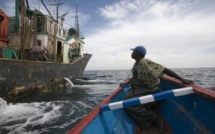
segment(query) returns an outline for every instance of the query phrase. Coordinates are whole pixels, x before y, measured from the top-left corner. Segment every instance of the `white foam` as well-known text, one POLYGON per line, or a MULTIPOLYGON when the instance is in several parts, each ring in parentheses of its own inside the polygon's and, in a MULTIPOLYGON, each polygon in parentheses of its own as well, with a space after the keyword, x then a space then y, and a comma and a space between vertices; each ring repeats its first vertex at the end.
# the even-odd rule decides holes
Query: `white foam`
POLYGON ((65 80, 70 83, 71 87, 75 86, 74 85, 73 83, 69 78, 65 77, 64 77, 64 81, 65 80))
MULTIPOLYGON (((60 105, 61 104, 57 105, 53 102, 45 102, 25 103, 9 104, 5 104, 5 102, 1 97, 0 100, 0 126, 1 126, 0 130, 6 130, 10 131, 11 134, 16 133, 26 133, 30 131, 25 129, 25 128, 29 126, 46 125, 50 125, 56 122, 57 122, 61 115, 61 114, 60 110, 62 106, 60 105)), ((29 133, 38 133, 38 131, 33 131, 33 130, 29 133)))
POLYGON ((7 106, 7 102, 1 98, 0 99, 0 113, 4 111, 5 107, 7 106))

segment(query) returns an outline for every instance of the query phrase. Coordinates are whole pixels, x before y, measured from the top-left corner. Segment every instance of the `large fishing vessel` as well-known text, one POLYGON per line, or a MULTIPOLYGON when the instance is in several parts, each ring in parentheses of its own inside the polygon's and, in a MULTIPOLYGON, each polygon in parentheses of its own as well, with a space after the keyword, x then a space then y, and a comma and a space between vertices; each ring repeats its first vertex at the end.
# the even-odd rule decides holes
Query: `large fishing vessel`
POLYGON ((72 81, 76 79, 81 77, 84 70, 88 62, 92 55, 90 54, 84 53, 83 47, 85 43, 82 36, 80 36, 79 31, 78 18, 76 9, 76 16, 75 21, 76 23, 75 28, 71 28, 67 30, 63 27, 63 23, 58 23, 58 18, 64 19, 65 14, 54 19, 47 8, 42 0, 41 1, 47 10, 49 15, 44 14, 38 10, 30 10, 29 4, 27 0, 16 0, 15 3, 16 4, 15 9, 15 16, 9 18, 0 8, 0 67, 1 65, 0 74, 0 96, 8 101, 13 101, 26 96, 33 94, 38 91, 47 92, 59 89, 67 85, 65 78, 68 82, 68 79, 72 81), (31 51, 34 46, 37 45, 38 38, 47 48, 49 53, 49 57, 48 61, 36 61, 32 60, 32 55, 31 51))

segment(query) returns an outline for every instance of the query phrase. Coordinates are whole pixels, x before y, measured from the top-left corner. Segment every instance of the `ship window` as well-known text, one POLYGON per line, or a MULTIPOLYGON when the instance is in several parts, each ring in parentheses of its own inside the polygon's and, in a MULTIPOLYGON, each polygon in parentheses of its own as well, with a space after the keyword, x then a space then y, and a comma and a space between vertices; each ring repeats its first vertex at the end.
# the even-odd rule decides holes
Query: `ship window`
POLYGON ((4 18, 4 17, 0 15, 0 22, 2 22, 4 18))
POLYGON ((39 32, 45 32, 45 25, 44 27, 45 23, 44 25, 45 21, 42 17, 38 17, 37 20, 37 32, 41 33, 39 32))

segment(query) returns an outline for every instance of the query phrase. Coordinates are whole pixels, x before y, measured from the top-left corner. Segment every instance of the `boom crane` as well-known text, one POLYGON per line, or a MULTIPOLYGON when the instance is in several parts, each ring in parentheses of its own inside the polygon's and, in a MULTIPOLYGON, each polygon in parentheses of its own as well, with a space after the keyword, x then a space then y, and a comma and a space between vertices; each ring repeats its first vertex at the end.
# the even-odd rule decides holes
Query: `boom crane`
POLYGON ((63 21, 65 20, 64 17, 69 13, 65 13, 63 14, 57 18, 60 18, 61 20, 61 26, 63 26, 63 21))
POLYGON ((59 12, 58 14, 58 9, 60 5, 64 4, 65 3, 60 3, 59 0, 55 0, 55 3, 51 4, 52 5, 56 6, 56 10, 57 14, 56 15, 56 20, 58 24, 58 19, 59 17, 58 16, 59 12))

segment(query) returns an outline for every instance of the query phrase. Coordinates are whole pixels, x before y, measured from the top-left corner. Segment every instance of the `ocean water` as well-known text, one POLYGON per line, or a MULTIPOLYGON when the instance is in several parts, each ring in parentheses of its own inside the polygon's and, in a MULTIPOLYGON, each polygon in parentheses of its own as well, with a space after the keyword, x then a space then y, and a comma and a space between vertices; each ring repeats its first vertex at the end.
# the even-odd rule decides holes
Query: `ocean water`
MULTIPOLYGON (((72 128, 85 116, 96 106, 99 104, 118 87, 118 85, 122 82, 127 78, 131 76, 130 70, 112 70, 104 71, 98 70, 96 71, 85 71, 82 78, 78 80, 74 87, 69 87, 64 90, 64 92, 58 93, 52 93, 44 95, 36 95, 32 97, 31 102, 18 102, 14 104, 8 103, 0 97, 0 134, 63 134, 68 132, 72 128)), ((215 68, 191 68, 187 69, 172 69, 181 76, 185 78, 191 79, 197 84, 215 91, 215 68)))

